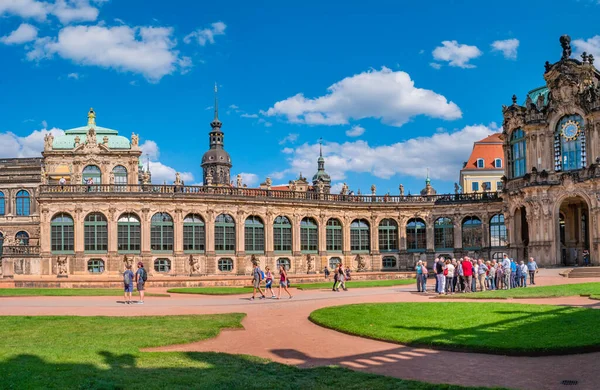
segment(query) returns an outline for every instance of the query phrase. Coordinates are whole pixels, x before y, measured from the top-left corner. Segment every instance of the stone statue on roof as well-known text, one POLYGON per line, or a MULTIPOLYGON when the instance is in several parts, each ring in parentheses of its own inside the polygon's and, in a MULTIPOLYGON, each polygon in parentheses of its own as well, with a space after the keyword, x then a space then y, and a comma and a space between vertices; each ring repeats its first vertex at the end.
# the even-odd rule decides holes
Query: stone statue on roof
POLYGON ((348 191, 348 187, 346 183, 344 182, 341 189, 340 194, 343 195, 347 195, 348 191))
POLYGON ((52 148, 54 137, 52 134, 53 133, 47 133, 44 137, 44 143, 45 141, 44 150, 47 151, 51 151, 52 149, 52 148))
POLYGON ((131 146, 133 147, 137 147, 139 144, 139 136, 134 133, 132 133, 131 140, 131 146))
POLYGON ((240 188, 243 186, 242 180, 242 178, 241 174, 237 174, 236 179, 236 185, 239 189, 240 188))
POLYGON ((174 185, 181 185, 182 183, 181 176, 179 172, 176 172, 175 178, 174 185))
POLYGON ((88 126, 94 126, 96 125, 95 121, 96 115, 94 110, 92 109, 94 108, 90 108, 90 109, 88 113, 88 126))
POLYGON ((270 177, 267 177, 265 183, 267 187, 267 189, 270 189, 272 185, 272 181, 270 177))
POLYGON ((568 59, 571 55, 571 44, 570 46, 571 39, 569 35, 564 35, 560 37, 560 43, 563 50, 562 55, 562 59, 568 59))
POLYGON ((403 184, 400 184, 399 187, 400 196, 404 196, 404 188, 403 184))

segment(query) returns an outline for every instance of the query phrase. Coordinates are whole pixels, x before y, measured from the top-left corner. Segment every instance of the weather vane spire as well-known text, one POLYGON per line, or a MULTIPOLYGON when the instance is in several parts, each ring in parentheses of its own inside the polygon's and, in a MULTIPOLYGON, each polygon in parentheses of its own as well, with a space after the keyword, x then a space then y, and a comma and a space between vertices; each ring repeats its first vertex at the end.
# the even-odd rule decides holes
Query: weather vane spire
POLYGON ((322 154, 322 141, 323 141, 322 137, 319 138, 320 152, 320 157, 324 156, 322 154))
POLYGON ((214 120, 217 121, 218 121, 218 89, 217 84, 215 81, 214 90, 214 101, 215 99, 214 108, 214 120))

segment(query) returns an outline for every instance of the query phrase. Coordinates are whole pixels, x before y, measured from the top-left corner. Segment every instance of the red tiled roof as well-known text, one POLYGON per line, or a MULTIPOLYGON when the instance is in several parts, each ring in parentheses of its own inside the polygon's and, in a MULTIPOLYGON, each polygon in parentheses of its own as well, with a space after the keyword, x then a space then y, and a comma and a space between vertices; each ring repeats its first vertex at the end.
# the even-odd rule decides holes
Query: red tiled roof
POLYGON ((496 133, 474 143, 472 152, 463 170, 503 170, 505 165, 502 143, 501 139, 499 137, 501 133, 496 133), (477 160, 481 158, 484 159, 484 168, 477 168, 477 160), (502 167, 496 167, 494 164, 496 158, 502 159, 502 167))

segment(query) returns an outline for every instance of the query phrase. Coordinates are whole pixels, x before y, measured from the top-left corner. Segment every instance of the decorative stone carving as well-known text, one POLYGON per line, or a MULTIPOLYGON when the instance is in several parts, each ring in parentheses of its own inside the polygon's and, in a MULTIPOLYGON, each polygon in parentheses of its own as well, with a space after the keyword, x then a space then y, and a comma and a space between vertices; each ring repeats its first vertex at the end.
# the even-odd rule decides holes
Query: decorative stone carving
POLYGON ((256 255, 252 254, 254 255, 251 255, 250 261, 254 267, 255 264, 256 266, 260 266, 260 261, 256 256, 256 255))
POLYGON ((459 194, 460 192, 460 185, 459 187, 458 183, 455 182, 454 185, 454 192, 455 194, 459 194))
POLYGON ((148 171, 143 171, 142 176, 142 184, 150 184, 150 175, 148 171))
POLYGON ((355 258, 357 265, 357 272, 362 272, 366 271, 366 263, 363 257, 359 254, 357 254, 355 258))
POLYGON ((399 190, 400 196, 404 196, 404 188, 403 184, 400 184, 399 186, 399 190))
POLYGON ((211 186, 213 183, 213 177, 210 171, 208 171, 206 175, 206 183, 203 183, 207 186, 211 186))
POLYGON ((109 137, 105 135, 103 138, 103 145, 108 146, 109 141, 109 137))
POLYGON ((97 145, 97 141, 95 127, 94 129, 93 127, 88 130, 86 138, 86 145, 88 146, 92 146, 97 145))
POLYGON ((131 140, 131 146, 134 147, 138 147, 139 143, 139 136, 134 133, 132 133, 131 140))
POLYGON ((243 186, 242 183, 242 178, 241 174, 237 174, 236 179, 236 185, 239 189, 240 188, 243 186))
POLYGON ((44 151, 52 151, 54 136, 51 134, 53 133, 47 133, 44 137, 44 151))
POLYGON ((79 147, 81 142, 81 140, 79 136, 76 136, 74 140, 75 144, 74 143, 75 148, 79 147))
POLYGON ((343 195, 347 195, 348 193, 348 187, 346 183, 344 182, 341 189, 340 194, 343 195))
POLYGON ((376 194, 376 187, 373 183, 373 185, 371 185, 371 193, 374 197, 376 194))
POLYGON ((182 183, 181 176, 179 172, 176 172, 175 178, 174 185, 182 185, 182 183))
POLYGON ((272 185, 272 181, 270 177, 267 177, 265 181, 266 186, 269 191, 272 185))
POLYGON ((306 256, 306 260, 307 274, 313 274, 315 273, 314 266, 314 256, 307 254, 306 256))
POLYGON ((200 263, 198 259, 192 255, 190 255, 188 260, 190 268, 190 276, 192 276, 194 274, 200 274, 200 263))
POLYGON ((133 266, 134 259, 133 256, 125 255, 124 254, 123 261, 125 267, 132 266, 133 266))
POLYGON ((57 258, 56 264, 57 268, 57 276, 60 277, 67 277, 68 275, 68 257, 65 256, 64 258, 58 257, 57 258))

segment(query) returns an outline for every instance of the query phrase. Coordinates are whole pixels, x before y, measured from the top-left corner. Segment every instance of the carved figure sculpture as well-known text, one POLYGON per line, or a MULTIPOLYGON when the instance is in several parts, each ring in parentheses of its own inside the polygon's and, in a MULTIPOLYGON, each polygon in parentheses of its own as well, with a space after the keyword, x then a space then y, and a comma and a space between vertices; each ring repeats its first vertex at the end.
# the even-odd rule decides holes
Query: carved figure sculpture
POLYGON ((131 146, 138 146, 139 144, 139 136, 134 133, 132 133, 131 140, 131 146))
POLYGON ((209 170, 206 175, 206 183, 203 183, 207 186, 211 186, 213 182, 213 177, 211 172, 209 170))
POLYGON ((142 184, 150 184, 150 175, 148 171, 144 171, 142 174, 142 184))
POLYGON ((240 188, 242 187, 242 178, 241 174, 237 174, 236 179, 236 185, 239 189, 240 188))
POLYGON ((108 146, 109 138, 108 136, 104 136, 103 139, 103 144, 107 146, 108 146))
POLYGON ((400 196, 404 196, 404 188, 403 184, 400 184, 399 187, 400 196))
POLYGON ((260 262, 257 257, 254 254, 252 255, 250 260, 253 266, 255 265, 259 266, 260 264, 260 262))
POLYGON ((181 185, 182 183, 181 176, 179 172, 176 172, 174 184, 177 185, 181 185))
POLYGON ((272 181, 270 177, 267 177, 265 183, 267 187, 267 189, 271 189, 270 188, 272 185, 272 181))
POLYGON ((75 143, 74 146, 77 147, 80 145, 81 141, 80 137, 78 136, 76 136, 74 140, 75 143))
POLYGON ((455 194, 459 194, 460 190, 460 188, 458 184, 458 183, 455 182, 454 185, 454 190, 455 194))
POLYGON ((132 266, 134 261, 133 256, 124 255, 123 262, 125 266, 132 266))
POLYGON ((87 145, 95 145, 97 144, 96 133, 95 129, 93 127, 89 129, 87 133, 86 142, 87 145))
POLYGON ((63 275, 67 275, 68 271, 68 265, 67 267, 68 261, 68 257, 61 258, 59 256, 57 259, 57 275, 59 276, 63 275))
POLYGON ((199 260, 192 255, 190 255, 189 258, 190 272, 190 276, 191 276, 195 273, 199 274, 200 272, 200 264, 199 260))
POLYGON ((344 182, 341 189, 340 194, 343 195, 347 195, 348 191, 348 187, 346 183, 344 182))
POLYGON ((372 195, 375 195, 376 193, 376 186, 373 184, 371 187, 371 191, 372 195))
POLYGON ((51 151, 52 149, 52 148, 54 137, 52 134, 53 133, 47 133, 44 137, 44 143, 45 141, 44 150, 47 151, 51 151))
POLYGON ((564 35, 560 37, 560 43, 563 50, 562 57, 563 60, 569 58, 571 55, 571 48, 570 44, 571 40, 570 36, 566 35, 564 35))
POLYGON ((363 257, 359 254, 357 254, 355 259, 357 264, 357 272, 364 272, 366 269, 366 263, 363 257))
POLYGON ((308 254, 307 254, 306 258, 307 266, 307 273, 309 273, 309 274, 314 272, 314 258, 312 255, 308 254))

